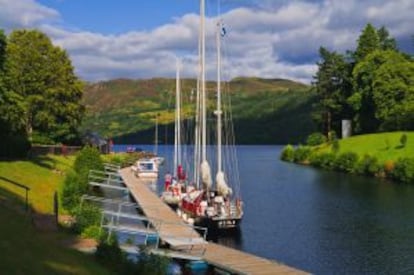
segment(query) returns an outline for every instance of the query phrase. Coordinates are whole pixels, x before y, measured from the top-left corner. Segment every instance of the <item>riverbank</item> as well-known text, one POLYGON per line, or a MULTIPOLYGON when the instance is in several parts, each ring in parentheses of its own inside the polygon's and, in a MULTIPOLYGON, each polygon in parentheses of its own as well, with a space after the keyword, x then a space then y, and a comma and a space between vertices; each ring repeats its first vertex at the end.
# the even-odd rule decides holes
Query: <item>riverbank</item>
POLYGON ((308 165, 329 170, 333 170, 355 174, 359 174, 391 179, 397 182, 414 183, 414 132, 389 132, 387 133, 371 134, 356 136, 323 144, 316 146, 301 146, 294 147, 289 145, 285 147, 281 154, 280 158, 285 161, 308 165))

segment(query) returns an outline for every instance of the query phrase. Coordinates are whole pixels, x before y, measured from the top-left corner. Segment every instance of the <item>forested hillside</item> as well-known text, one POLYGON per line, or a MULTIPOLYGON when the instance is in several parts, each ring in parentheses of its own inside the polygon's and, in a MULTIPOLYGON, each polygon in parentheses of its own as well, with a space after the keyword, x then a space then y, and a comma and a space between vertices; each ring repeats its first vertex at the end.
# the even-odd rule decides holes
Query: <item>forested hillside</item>
MULTIPOLYGON (((173 139, 167 137, 172 135, 174 114, 175 79, 156 78, 146 80, 138 80, 120 79, 86 85, 83 99, 87 111, 82 128, 83 131, 94 131, 106 137, 114 138, 115 142, 128 143, 153 143, 155 119, 158 115, 158 121, 160 125, 160 142, 165 143, 165 135, 168 143, 173 139)), ((281 79, 235 78, 228 85, 232 100, 232 107, 236 132, 236 142, 243 144, 265 144, 295 142, 301 141, 311 132, 315 130, 310 114, 314 96, 309 86, 289 80, 281 79)), ((181 81, 183 98, 183 108, 185 119, 189 119, 192 117, 195 95, 196 81, 192 79, 185 79, 181 81)), ((208 82, 207 87, 212 105, 213 103, 215 87, 215 82, 208 82)))

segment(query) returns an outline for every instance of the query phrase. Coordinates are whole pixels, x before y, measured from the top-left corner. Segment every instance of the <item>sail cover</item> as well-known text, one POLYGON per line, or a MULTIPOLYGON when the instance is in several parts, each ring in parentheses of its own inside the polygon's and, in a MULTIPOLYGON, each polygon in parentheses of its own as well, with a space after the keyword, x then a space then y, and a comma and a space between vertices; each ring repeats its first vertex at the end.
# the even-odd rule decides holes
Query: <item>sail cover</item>
POLYGON ((211 171, 210 167, 207 161, 203 161, 201 164, 201 177, 203 185, 206 189, 207 189, 211 188, 212 184, 211 171))
POLYGON ((232 193, 232 189, 226 184, 224 173, 221 171, 219 171, 216 176, 216 184, 218 193, 222 195, 224 197, 230 196, 232 193))

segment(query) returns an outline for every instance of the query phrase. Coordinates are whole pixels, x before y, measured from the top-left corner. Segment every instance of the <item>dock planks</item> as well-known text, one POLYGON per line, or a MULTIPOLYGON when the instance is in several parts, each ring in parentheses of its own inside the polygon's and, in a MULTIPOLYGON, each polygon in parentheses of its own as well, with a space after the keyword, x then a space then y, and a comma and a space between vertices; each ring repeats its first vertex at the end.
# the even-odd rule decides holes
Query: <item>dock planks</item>
POLYGON ((184 224, 180 217, 155 194, 149 189, 144 180, 135 177, 130 168, 125 168, 120 170, 121 175, 126 185, 137 202, 142 208, 144 213, 153 224, 158 224, 157 229, 161 239, 175 248, 186 247, 191 246, 191 248, 200 246, 200 250, 196 249, 187 250, 189 254, 201 253, 201 258, 210 264, 219 268, 233 273, 242 274, 309 274, 305 272, 285 265, 280 263, 227 247, 210 242, 206 242, 193 228, 184 224))

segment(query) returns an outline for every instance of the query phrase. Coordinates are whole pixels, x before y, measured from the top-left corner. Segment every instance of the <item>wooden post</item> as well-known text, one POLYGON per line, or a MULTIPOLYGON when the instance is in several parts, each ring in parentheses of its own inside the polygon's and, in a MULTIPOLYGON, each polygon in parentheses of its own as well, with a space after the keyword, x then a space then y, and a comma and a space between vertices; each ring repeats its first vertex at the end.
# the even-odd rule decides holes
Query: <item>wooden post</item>
POLYGON ((58 199, 58 195, 56 191, 55 190, 54 197, 54 213, 55 215, 56 225, 58 225, 58 213, 59 209, 57 208, 59 208, 58 199))
POLYGON ((25 188, 25 198, 26 208, 26 212, 30 211, 29 210, 28 195, 29 189, 27 188, 25 188))

